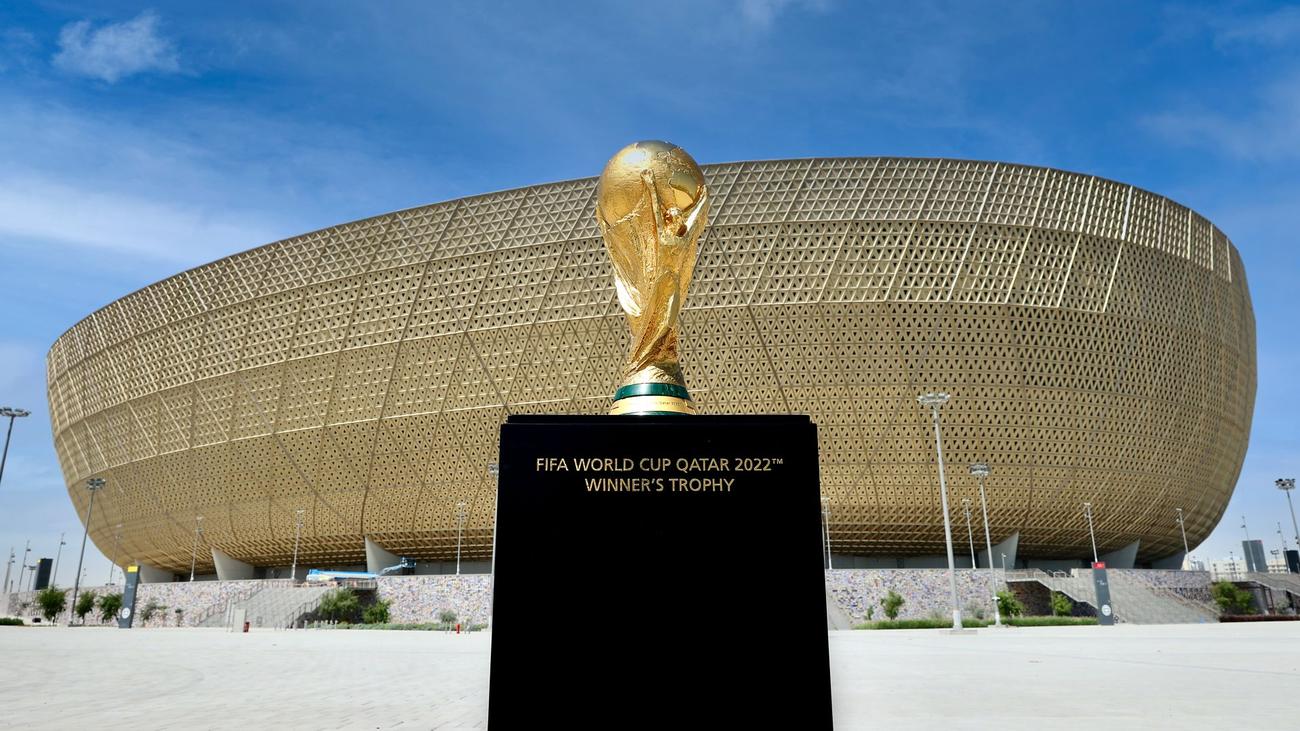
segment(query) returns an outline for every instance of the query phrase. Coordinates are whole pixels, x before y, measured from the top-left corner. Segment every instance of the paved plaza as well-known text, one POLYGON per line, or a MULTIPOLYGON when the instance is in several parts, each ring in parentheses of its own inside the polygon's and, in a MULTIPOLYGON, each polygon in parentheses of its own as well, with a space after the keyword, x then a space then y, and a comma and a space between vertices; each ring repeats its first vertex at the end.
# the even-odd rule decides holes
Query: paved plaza
MULTIPOLYGON (((247 635, 200 629, 133 630, 0 627, 0 727, 60 729, 259 729, 263 728, 448 729, 485 727, 491 635, 369 631, 255 631, 247 635)), ((1009 728, 1208 729, 1248 725, 1261 728, 1293 726, 1300 716, 1300 623, 1003 629, 956 637, 940 631, 830 632, 835 721, 839 729, 1009 728)), ((777 663, 782 653, 783 635, 773 632, 753 639, 769 647, 777 663)), ((575 728, 572 718, 539 719, 539 727, 575 728)), ((580 678, 576 677, 572 713, 581 714, 580 678)))

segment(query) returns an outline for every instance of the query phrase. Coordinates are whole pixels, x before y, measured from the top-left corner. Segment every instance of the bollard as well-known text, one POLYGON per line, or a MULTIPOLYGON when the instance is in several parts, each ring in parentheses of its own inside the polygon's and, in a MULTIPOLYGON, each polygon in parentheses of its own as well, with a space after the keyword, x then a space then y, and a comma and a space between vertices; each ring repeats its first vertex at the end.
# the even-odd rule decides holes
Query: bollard
POLYGON ((456 627, 456 633, 460 635, 461 628, 461 624, 457 622, 456 627))
POLYGON ((244 633, 248 633, 250 629, 250 626, 251 622, 246 620, 243 624, 243 631, 244 633))

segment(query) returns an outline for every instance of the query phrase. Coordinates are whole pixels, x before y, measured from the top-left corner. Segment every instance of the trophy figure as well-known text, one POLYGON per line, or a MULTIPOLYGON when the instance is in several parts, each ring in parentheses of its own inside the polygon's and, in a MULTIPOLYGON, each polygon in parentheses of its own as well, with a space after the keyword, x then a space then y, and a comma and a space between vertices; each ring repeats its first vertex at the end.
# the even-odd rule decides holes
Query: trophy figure
POLYGON ((679 319, 696 259, 698 240, 707 223, 709 201, 703 173, 691 156, 678 146, 662 141, 641 141, 623 148, 609 160, 599 180, 595 215, 613 265, 617 294, 631 331, 631 345, 611 410, 611 414, 691 414, 695 412, 680 367, 678 337, 679 319))

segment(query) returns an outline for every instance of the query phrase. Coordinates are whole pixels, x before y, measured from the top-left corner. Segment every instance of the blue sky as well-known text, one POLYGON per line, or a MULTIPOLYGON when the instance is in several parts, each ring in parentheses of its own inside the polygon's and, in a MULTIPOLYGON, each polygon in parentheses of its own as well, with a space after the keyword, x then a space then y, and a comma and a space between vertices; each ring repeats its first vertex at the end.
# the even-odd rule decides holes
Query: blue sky
MULTIPOLYGON (((908 155, 997 159, 1089 172, 1163 193, 1209 217, 1233 238, 1245 261, 1258 324, 1259 388, 1250 449, 1235 496, 1221 525, 1198 554, 1220 557, 1240 548, 1242 515, 1267 548, 1277 548, 1276 521, 1288 522, 1275 477, 1297 476, 1296 297, 1300 212, 1300 8, 1266 3, 887 3, 780 0, 698 0, 607 3, 105 3, 68 1, 0 4, 0 400, 35 412, 17 426, 0 496, 0 552, 31 538, 34 554, 52 555, 63 530, 74 553, 81 528, 67 498, 52 449, 44 395, 44 353, 61 331, 110 300, 191 266, 283 237, 391 210, 491 190, 595 174, 612 151, 637 138, 671 138, 702 162, 807 156, 908 155)), ((107 577, 108 563, 90 548, 87 579, 95 584, 107 577)), ((71 583, 74 561, 65 549, 62 583, 71 583)))

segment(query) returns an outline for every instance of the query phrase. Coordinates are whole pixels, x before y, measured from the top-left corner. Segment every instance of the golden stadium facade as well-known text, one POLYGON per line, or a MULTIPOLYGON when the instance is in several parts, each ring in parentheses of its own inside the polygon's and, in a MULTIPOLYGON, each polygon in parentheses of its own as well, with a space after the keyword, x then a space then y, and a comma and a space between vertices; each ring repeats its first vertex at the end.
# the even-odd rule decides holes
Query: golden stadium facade
MULTIPOLYGON (((1246 449, 1255 392, 1254 319, 1240 257, 1228 238, 1201 215, 1158 195, 1098 177, 1004 163, 935 159, 854 158, 745 162, 704 167, 714 202, 682 324, 683 364, 691 391, 702 413, 808 413, 820 427, 822 490, 829 500, 831 542, 837 556, 926 556, 944 552, 930 413, 915 399, 931 389, 953 394, 942 412, 945 457, 957 528, 962 528, 961 498, 977 495, 967 464, 987 460, 990 528, 995 542, 1018 533, 1020 558, 1079 559, 1092 553, 1081 503, 1091 502, 1101 553, 1137 543, 1139 563, 1162 559, 1183 549, 1174 510, 1182 508, 1193 547, 1215 527, 1232 493, 1246 449)), ((628 337, 593 212, 595 178, 470 197, 375 217, 269 244, 177 275, 104 306, 58 338, 47 357, 53 438, 70 495, 85 520, 88 477, 104 477, 89 535, 109 557, 177 572, 213 570, 212 548, 255 566, 288 566, 294 546, 296 510, 303 510, 301 565, 360 564, 364 537, 396 554, 428 561, 455 558, 458 502, 466 502, 465 559, 490 556, 497 428, 508 413, 607 413, 628 337)), ((580 535, 556 535, 554 544, 536 548, 542 566, 592 549, 580 535)), ((738 555, 760 556, 764 546, 736 546, 738 555)))

